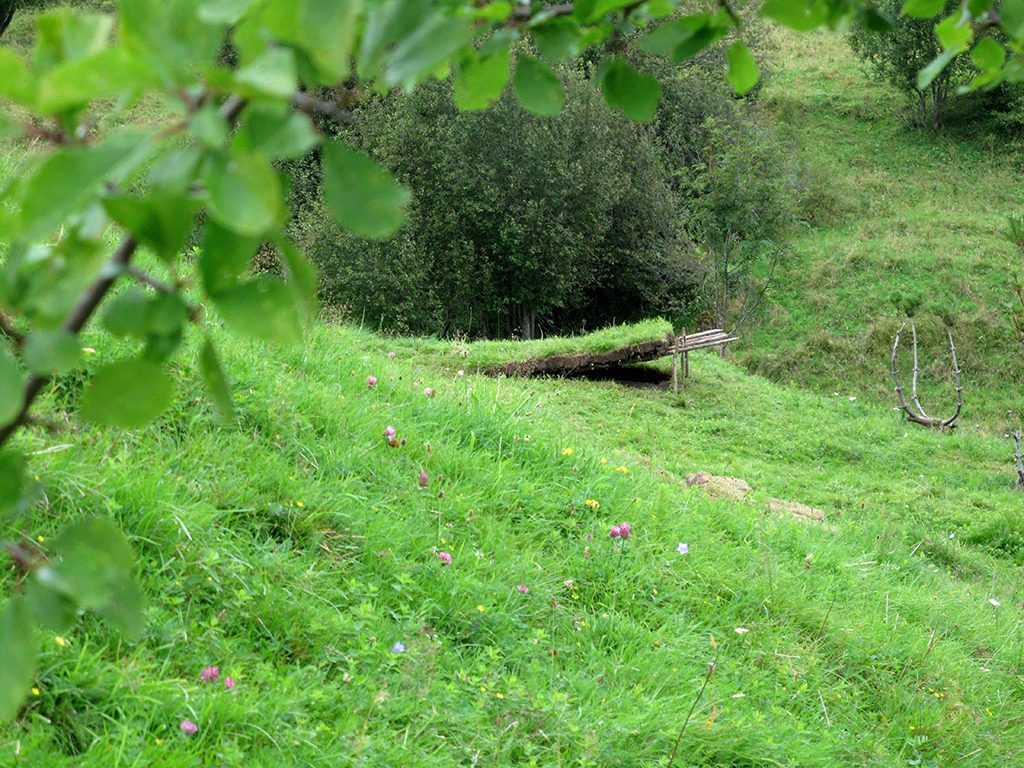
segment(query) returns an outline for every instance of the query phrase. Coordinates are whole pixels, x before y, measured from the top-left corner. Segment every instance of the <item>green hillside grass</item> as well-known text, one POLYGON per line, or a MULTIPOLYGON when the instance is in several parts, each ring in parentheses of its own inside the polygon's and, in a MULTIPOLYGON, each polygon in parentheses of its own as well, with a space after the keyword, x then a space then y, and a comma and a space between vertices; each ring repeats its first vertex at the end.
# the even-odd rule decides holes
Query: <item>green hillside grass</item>
MULTIPOLYGON (((894 291, 920 292, 924 298, 954 310, 958 318, 957 339, 967 387, 965 417, 997 432, 1016 425, 1023 410, 1021 348, 1010 325, 1013 275, 1024 272, 1024 264, 1001 235, 1008 214, 1020 212, 1024 182, 1011 144, 983 124, 931 134, 907 126, 903 99, 889 88, 870 82, 843 39, 833 35, 779 35, 775 67, 765 93, 768 110, 802 159, 821 176, 817 183, 835 199, 821 215, 832 220, 799 232, 777 274, 766 315, 737 348, 740 357, 753 371, 822 391, 851 388, 880 401, 892 399, 887 359, 900 319, 891 298, 894 291)), ((948 388, 949 358, 938 321, 933 319, 921 344, 929 380, 941 382, 928 391, 936 411, 952 404, 948 388)))
MULTIPOLYGON (((865 403, 780 389, 708 354, 693 355, 693 377, 681 395, 584 381, 491 379, 473 374, 477 346, 385 339, 355 329, 322 328, 300 349, 277 350, 218 337, 236 385, 240 428, 216 427, 188 353, 177 368, 183 389, 174 410, 150 428, 131 433, 83 427, 73 435, 25 438, 46 495, 23 529, 46 540, 65 520, 88 514, 112 515, 128 531, 139 554, 139 576, 151 600, 145 639, 131 645, 88 617, 62 639, 46 636, 38 689, 18 722, 0 732, 0 754, 20 765, 662 765, 715 655, 719 666, 684 735, 677 765, 784 765, 1013 764, 1024 748, 1021 732, 1021 563, 1024 547, 1004 444, 993 438, 909 430, 896 416, 865 403), (685 474, 699 470, 742 477, 755 487, 751 502, 718 501, 684 485, 685 474), (821 506, 828 516, 820 525, 766 511, 769 496, 821 506), (233 692, 198 680, 208 664, 237 679, 233 692), (618 552, 608 527, 630 521, 635 534, 618 552), (389 424, 408 444, 390 449, 382 434, 389 424), (185 716, 201 727, 192 739, 177 731, 185 716), (451 552, 452 565, 444 567, 434 551, 451 552), (429 473, 429 488, 417 487, 421 469, 429 473)), ((96 364, 120 351, 96 337, 96 364)), ((50 405, 74 402, 70 382, 50 405)))
MULTIPOLYGON (((916 134, 902 126, 893 94, 866 83, 840 40, 806 35, 815 50, 807 55, 783 37, 767 99, 776 121, 839 194, 838 219, 798 236, 762 325, 745 332, 737 355, 750 368, 815 392, 767 380, 706 352, 692 355, 692 377, 680 394, 579 380, 513 380, 481 376, 476 371, 502 361, 558 352, 595 351, 665 334, 661 320, 570 339, 472 344, 385 338, 351 327, 318 327, 303 347, 271 350, 214 332, 236 390, 238 428, 216 426, 189 347, 173 366, 181 391, 172 410, 149 428, 125 433, 68 421, 66 432, 22 434, 41 490, 31 516, 2 525, 44 551, 66 521, 92 514, 117 519, 137 549, 139 578, 150 600, 145 637, 132 644, 88 615, 64 636, 45 635, 35 693, 15 723, 0 727, 0 764, 23 766, 664 766, 714 658, 719 663, 681 738, 676 766, 1013 766, 1024 753, 1024 579, 1024 523, 1012 481, 1006 409, 1020 409, 1014 340, 1001 309, 1014 259, 996 233, 1021 189, 1006 156, 981 139, 916 134), (963 428, 952 433, 922 431, 893 414, 885 368, 897 317, 887 301, 894 284, 926 289, 963 309, 958 335, 969 390, 963 428), (698 471, 741 478, 753 487, 747 500, 714 499, 685 481, 698 471), (771 508, 773 499, 816 507, 820 523, 771 508), (618 548, 608 528, 626 521, 633 538, 618 548), (388 448, 383 430, 390 425, 407 444, 388 448), (204 684, 199 672, 214 664, 222 680, 204 684), (200 726, 192 738, 177 730, 184 717, 200 726)), ((921 329, 931 397, 950 401, 944 349, 933 321, 921 329)), ((83 376, 63 378, 42 409, 59 421, 74 408, 83 376)), ((123 355, 124 346, 94 332, 90 368, 123 355)))

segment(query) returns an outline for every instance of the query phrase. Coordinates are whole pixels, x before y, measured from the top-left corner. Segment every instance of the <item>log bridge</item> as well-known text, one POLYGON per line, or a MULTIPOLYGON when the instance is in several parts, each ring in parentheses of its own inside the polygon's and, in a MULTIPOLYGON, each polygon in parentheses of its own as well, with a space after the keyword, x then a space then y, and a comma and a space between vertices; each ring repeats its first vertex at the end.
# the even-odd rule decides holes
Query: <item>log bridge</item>
POLYGON ((669 334, 663 339, 658 339, 631 344, 601 353, 579 353, 555 355, 507 363, 492 369, 491 373, 513 376, 577 376, 597 373, 633 363, 647 362, 669 356, 673 356, 673 388, 677 391, 681 371, 684 380, 688 374, 688 354, 693 351, 709 348, 721 347, 740 338, 720 329, 711 329, 688 335, 684 330, 680 335, 669 334))

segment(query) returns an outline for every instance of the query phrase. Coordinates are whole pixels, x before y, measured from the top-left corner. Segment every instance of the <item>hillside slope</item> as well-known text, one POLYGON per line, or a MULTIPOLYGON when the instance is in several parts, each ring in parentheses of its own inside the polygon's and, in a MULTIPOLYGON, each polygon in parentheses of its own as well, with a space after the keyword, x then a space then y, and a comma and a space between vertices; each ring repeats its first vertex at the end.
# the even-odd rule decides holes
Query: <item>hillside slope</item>
MULTIPOLYGON (((16 724, 0 731, 2 761, 24 766, 201 765, 664 765, 713 658, 719 664, 683 736, 676 765, 1000 765, 1020 762, 1023 537, 1003 442, 982 436, 909 430, 896 416, 866 403, 785 390, 708 355, 694 355, 693 378, 682 394, 584 381, 491 379, 473 373, 476 362, 502 356, 503 349, 411 340, 388 341, 354 329, 324 328, 304 348, 277 351, 220 338, 239 400, 240 430, 216 428, 187 355, 178 372, 185 388, 174 410, 154 426, 134 433, 84 428, 71 438, 29 435, 46 501, 24 528, 46 540, 67 517, 112 514, 130 534, 140 556, 139 575, 151 600, 146 638, 132 646, 90 619, 61 639, 47 638, 37 694, 16 724), (685 484, 684 475, 699 470, 742 477, 755 489, 747 502, 715 499, 685 484), (821 507, 824 521, 766 509, 769 497, 821 507), (230 692, 198 678, 209 664, 238 681, 230 692), (609 539, 609 527, 630 522, 629 542, 609 539), (387 447, 383 431, 391 424, 406 445, 387 447), (186 716, 200 726, 194 738, 177 732, 186 716)), ((96 339, 100 359, 118 353, 106 339, 96 339)))
MULTIPOLYGON (((798 233, 776 276, 770 304, 759 327, 747 333, 738 355, 754 371, 826 392, 852 388, 879 401, 891 401, 891 384, 887 377, 888 357, 900 319, 891 297, 897 291, 916 293, 954 311, 957 317, 957 340, 967 388, 966 418, 997 432, 1017 423, 1024 404, 1021 386, 1024 360, 1010 322, 1013 275, 1024 272, 1024 265, 1001 234, 1007 215, 1020 212, 1024 181, 1012 143, 983 127, 928 133, 907 126, 902 98, 891 89, 871 82, 841 36, 820 34, 799 36, 779 33, 772 77, 764 93, 768 110, 802 159, 820 175, 816 185, 825 191, 821 222, 798 233)), ((937 319, 923 323, 922 354, 926 380, 937 382, 928 392, 938 411, 950 404, 948 351, 937 319)))

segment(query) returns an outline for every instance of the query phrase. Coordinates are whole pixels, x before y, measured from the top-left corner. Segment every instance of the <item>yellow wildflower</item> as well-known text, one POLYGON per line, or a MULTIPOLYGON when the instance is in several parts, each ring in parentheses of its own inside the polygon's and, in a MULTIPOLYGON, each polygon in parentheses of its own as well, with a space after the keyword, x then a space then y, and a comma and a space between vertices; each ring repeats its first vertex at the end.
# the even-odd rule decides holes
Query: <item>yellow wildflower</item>
POLYGON ((304 505, 303 501, 299 500, 295 501, 295 506, 299 508, 303 508, 305 506, 304 505))
POLYGON ((615 471, 625 474, 627 474, 631 471, 628 468, 628 467, 620 465, 615 468, 615 471))
POLYGON ((483 612, 487 609, 482 605, 477 605, 475 609, 479 612, 483 612))
POLYGON ((32 694, 35 696, 40 696, 41 693, 39 688, 38 687, 34 687, 30 690, 32 690, 32 694))
POLYGON ((588 498, 584 502, 585 506, 591 509, 595 510, 600 507, 600 502, 595 499, 588 498))
POLYGON ((569 456, 573 454, 574 450, 574 449, 570 447, 565 447, 567 448, 562 449, 561 454, 564 456, 569 456))
POLYGON ((42 535, 37 535, 36 539, 39 543, 43 543, 45 541, 45 537, 42 535))
POLYGON ((57 635, 54 639, 57 645, 61 647, 66 647, 66 640, 61 636, 57 635))

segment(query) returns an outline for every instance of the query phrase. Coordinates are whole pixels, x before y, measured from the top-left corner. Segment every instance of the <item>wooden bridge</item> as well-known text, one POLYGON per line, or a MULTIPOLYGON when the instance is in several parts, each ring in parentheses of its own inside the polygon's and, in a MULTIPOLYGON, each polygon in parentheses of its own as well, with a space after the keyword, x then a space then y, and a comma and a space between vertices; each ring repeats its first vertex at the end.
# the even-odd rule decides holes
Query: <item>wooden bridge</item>
POLYGON ((704 349, 721 347, 740 338, 720 329, 710 329, 690 334, 668 334, 665 338, 631 344, 601 353, 579 353, 555 355, 507 363, 490 371, 510 376, 569 376, 600 372, 604 369, 614 369, 626 364, 647 362, 669 356, 673 356, 673 388, 677 390, 680 374, 684 380, 688 374, 688 352, 704 349))

